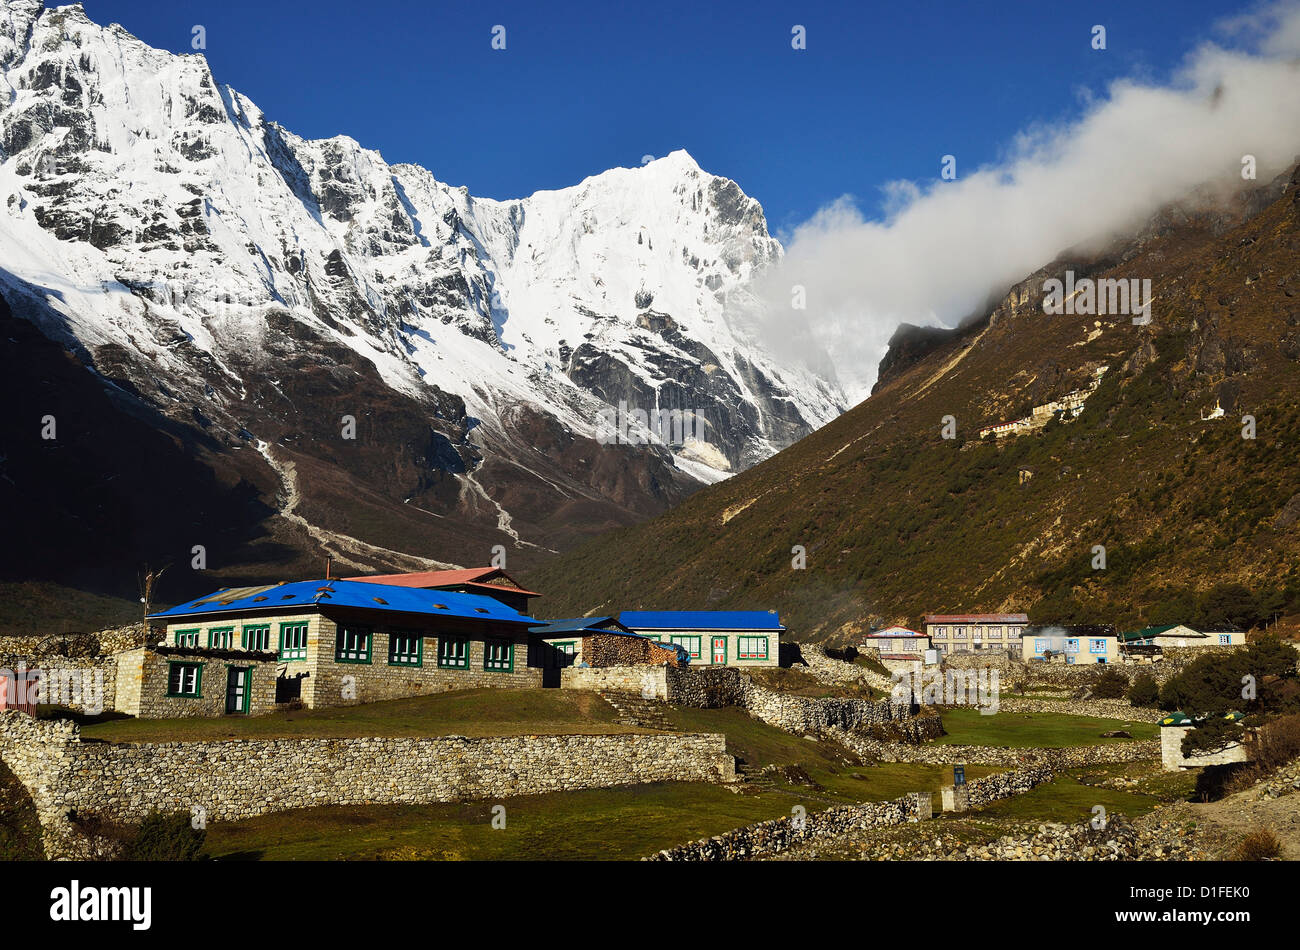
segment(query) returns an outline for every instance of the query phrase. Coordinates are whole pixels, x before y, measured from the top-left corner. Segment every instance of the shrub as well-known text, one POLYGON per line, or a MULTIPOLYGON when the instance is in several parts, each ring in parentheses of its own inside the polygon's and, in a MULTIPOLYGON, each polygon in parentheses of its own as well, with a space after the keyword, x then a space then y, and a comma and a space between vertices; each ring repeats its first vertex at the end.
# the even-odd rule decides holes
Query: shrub
POLYGON ((1129 689, 1129 682, 1126 676, 1117 670, 1107 669, 1093 686, 1092 695, 1097 698, 1110 699, 1123 698, 1129 689))
POLYGON ((1133 706, 1147 707, 1156 705, 1159 698, 1159 687, 1154 676, 1147 672, 1140 672, 1135 677, 1128 691, 1128 699, 1133 706))
POLYGON ((1244 837, 1237 847, 1233 856, 1235 860, 1244 861, 1257 861, 1274 859, 1280 856, 1281 850, 1281 843, 1277 836, 1270 830, 1261 828, 1253 831, 1244 837))
POLYGON ((193 828, 190 814, 182 812, 164 814, 153 810, 145 817, 123 856, 130 860, 151 861, 193 861, 198 859, 206 837, 206 830, 193 828))

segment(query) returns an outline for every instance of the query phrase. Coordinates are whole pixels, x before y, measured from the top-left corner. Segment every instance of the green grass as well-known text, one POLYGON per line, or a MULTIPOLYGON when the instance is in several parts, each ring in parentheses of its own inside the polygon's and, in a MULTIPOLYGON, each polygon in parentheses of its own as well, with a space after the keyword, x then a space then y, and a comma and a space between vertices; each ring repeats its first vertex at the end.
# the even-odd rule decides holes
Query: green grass
POLYGON ((790 815, 796 803, 812 812, 828 806, 811 798, 775 793, 741 796, 718 786, 693 783, 664 783, 648 785, 524 796, 504 800, 506 828, 492 828, 492 802, 414 806, 366 806, 305 809, 266 815, 235 823, 210 824, 204 852, 212 857, 281 860, 341 859, 528 860, 636 859, 664 848, 758 821, 790 815))
MULTIPOLYGON (((850 801, 888 801, 916 791, 930 791, 936 794, 940 788, 953 782, 952 766, 903 763, 880 763, 837 771, 814 768, 808 769, 810 777, 831 794, 839 795, 850 801)), ((1003 767, 968 764, 965 769, 968 782, 1007 770, 1003 767)), ((940 810, 937 796, 934 803, 936 813, 940 810)))
POLYGON ((1081 771, 1075 770, 1062 774, 1022 795, 1000 800, 978 811, 978 816, 985 817, 1070 823, 1092 819, 1094 806, 1102 805, 1108 815, 1120 814, 1132 818, 1148 813, 1161 804, 1163 800, 1157 796, 1138 792, 1087 785, 1080 781, 1081 771))
POLYGON ((276 713, 248 718, 128 719, 103 719, 82 725, 82 737, 113 742, 155 742, 215 740, 233 738, 322 737, 408 737, 462 735, 473 737, 538 734, 604 734, 646 732, 617 723, 613 708, 594 693, 548 689, 476 689, 447 692, 429 696, 350 706, 276 713))
POLYGON ((1132 741, 1123 739, 1102 739, 1100 733, 1119 730, 1129 732, 1135 740, 1156 738, 1159 726, 1148 723, 1050 713, 1022 713, 1000 712, 987 716, 972 708, 945 709, 941 714, 946 735, 935 740, 935 744, 977 745, 1016 748, 1055 748, 1132 741))
POLYGON ((0 861, 41 860, 44 856, 40 824, 34 806, 26 789, 6 766, 0 761, 0 861))

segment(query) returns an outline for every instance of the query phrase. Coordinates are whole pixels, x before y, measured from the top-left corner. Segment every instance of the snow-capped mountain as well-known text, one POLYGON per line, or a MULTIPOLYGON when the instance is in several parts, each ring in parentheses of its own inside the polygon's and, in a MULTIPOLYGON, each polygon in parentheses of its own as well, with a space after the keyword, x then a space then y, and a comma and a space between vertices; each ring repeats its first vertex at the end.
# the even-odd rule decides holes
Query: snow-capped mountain
MULTIPOLYGON (((406 481, 393 486, 410 500, 444 482, 440 506, 485 514, 522 544, 503 490, 495 490, 488 462, 531 472, 530 506, 587 493, 629 507, 628 489, 595 484, 575 457, 550 475, 524 456, 545 446, 541 428, 567 441, 592 439, 607 408, 690 411, 704 422, 702 438, 636 448, 663 468, 651 481, 710 482, 766 457, 837 415, 846 402, 836 382, 766 352, 744 331, 751 278, 782 255, 758 205, 733 182, 706 173, 682 150, 638 168, 609 170, 572 187, 507 202, 475 198, 414 164, 392 165, 348 137, 306 141, 267 118, 250 99, 215 81, 202 55, 178 55, 149 47, 118 25, 98 26, 77 5, 46 10, 38 0, 2 0, 0 17, 0 287, 12 306, 109 381, 173 420, 195 426, 230 451, 257 449, 275 467, 290 450, 347 467, 340 419, 372 417, 375 405, 395 400, 393 412, 426 427, 406 481)), ((390 433, 363 422, 357 440, 382 440, 390 433)))

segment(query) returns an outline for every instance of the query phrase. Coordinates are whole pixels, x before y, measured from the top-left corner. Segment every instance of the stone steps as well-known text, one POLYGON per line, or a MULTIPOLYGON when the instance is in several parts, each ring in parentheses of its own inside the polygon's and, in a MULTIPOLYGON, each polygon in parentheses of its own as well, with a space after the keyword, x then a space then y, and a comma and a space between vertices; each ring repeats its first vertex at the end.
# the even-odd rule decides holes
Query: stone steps
POLYGON ((674 726, 667 716, 662 701, 650 700, 633 693, 610 691, 598 691, 599 695, 614 708, 618 722, 626 725, 663 731, 674 731, 674 726))

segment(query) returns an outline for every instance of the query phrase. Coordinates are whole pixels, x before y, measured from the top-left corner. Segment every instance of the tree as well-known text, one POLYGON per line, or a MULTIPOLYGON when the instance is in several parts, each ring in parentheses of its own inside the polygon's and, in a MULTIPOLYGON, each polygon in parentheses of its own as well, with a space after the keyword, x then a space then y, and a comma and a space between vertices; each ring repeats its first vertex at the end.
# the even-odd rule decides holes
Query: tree
POLYGON ((1128 691, 1128 699, 1133 706, 1148 707, 1156 705, 1159 699, 1159 686, 1154 676, 1148 672, 1143 671, 1136 675, 1128 691))

